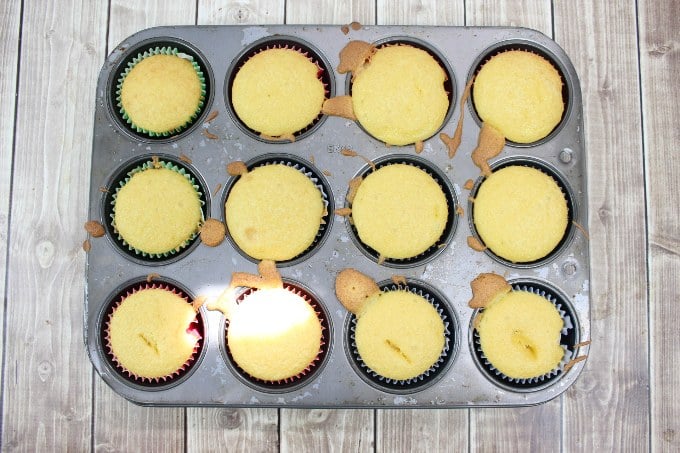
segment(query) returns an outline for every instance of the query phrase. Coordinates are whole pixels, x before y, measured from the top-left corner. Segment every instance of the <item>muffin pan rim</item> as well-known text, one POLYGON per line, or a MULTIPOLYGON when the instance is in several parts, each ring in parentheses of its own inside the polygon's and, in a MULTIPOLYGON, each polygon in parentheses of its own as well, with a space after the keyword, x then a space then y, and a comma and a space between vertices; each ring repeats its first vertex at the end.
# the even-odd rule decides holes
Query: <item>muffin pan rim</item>
MULTIPOLYGON (((316 45, 335 68, 338 50, 352 38, 374 42, 386 37, 406 34, 433 43, 452 63, 458 93, 462 93, 462 76, 471 64, 473 56, 495 42, 520 37, 545 46, 562 62, 574 83, 571 97, 574 108, 560 132, 547 143, 524 149, 525 154, 539 156, 563 171, 568 181, 578 181, 574 187, 580 219, 587 219, 587 191, 581 96, 576 73, 563 50, 545 35, 528 29, 491 27, 369 26, 345 36, 338 26, 314 26, 263 25, 259 26, 190 26, 162 27, 140 31, 116 47, 104 63, 97 88, 90 196, 90 218, 97 219, 99 212, 93 205, 106 174, 122 161, 141 152, 178 154, 183 151, 190 156, 211 193, 217 182, 225 182, 225 176, 216 179, 213 169, 233 160, 244 160, 267 151, 267 146, 238 132, 225 111, 223 93, 215 88, 212 108, 219 114, 214 121, 168 143, 149 143, 132 140, 120 133, 107 117, 105 97, 106 85, 101 76, 108 74, 117 59, 139 41, 159 36, 174 36, 188 41, 202 51, 218 79, 238 50, 265 35, 293 34, 316 45), (200 135, 204 128, 221 135, 218 141, 207 140, 200 135), (570 162, 558 162, 558 154, 567 148, 573 151, 570 162), (211 47, 216 38, 228 38, 218 53, 211 47), (462 42, 467 42, 466 48, 454 48, 462 42)), ((349 382, 340 379, 351 376, 349 365, 332 356, 323 374, 299 391, 273 396, 244 388, 226 375, 216 360, 215 318, 210 311, 206 318, 206 358, 187 383, 164 392, 141 392, 118 384, 101 366, 101 357, 91 349, 94 332, 93 314, 110 287, 120 280, 147 274, 150 267, 127 261, 109 252, 106 241, 91 240, 92 249, 87 256, 84 320, 84 339, 90 358, 99 374, 121 396, 138 404, 156 406, 303 407, 489 407, 534 405, 552 399, 572 385, 585 363, 579 362, 555 387, 521 398, 480 381, 470 358, 462 347, 456 362, 439 382, 417 394, 397 397, 377 391, 360 380, 349 382)), ((565 253, 549 265, 536 269, 506 269, 481 254, 470 253, 465 244, 466 230, 459 227, 446 251, 430 263, 401 271, 410 277, 421 277, 446 294, 461 324, 465 324, 471 312, 466 306, 471 278, 465 269, 450 267, 444 275, 441 266, 470 261, 478 272, 509 272, 509 278, 538 275, 538 269, 551 281, 559 277, 559 288, 572 296, 584 339, 589 339, 589 264, 587 240, 577 233, 565 253), (575 270, 566 272, 567 264, 575 270)), ((397 150, 371 140, 352 122, 330 116, 315 133, 298 143, 277 145, 277 152, 290 152, 304 158, 314 155, 317 169, 330 169, 334 175, 328 178, 337 206, 342 205, 338 195, 345 192, 347 180, 364 162, 339 156, 339 148, 347 146, 372 159, 397 150)), ((332 231, 326 244, 306 262, 279 269, 283 277, 303 282, 327 303, 331 322, 339 322, 332 291, 332 275, 347 263, 379 281, 395 272, 348 252, 354 244, 343 242, 345 227, 336 217, 329 226, 332 231)), ((207 270, 205 282, 190 274, 180 279, 195 294, 210 294, 216 287, 227 283, 229 270, 254 271, 254 264, 238 257, 226 242, 213 250, 201 244, 185 258, 151 270, 169 276, 180 275, 216 254, 220 258, 219 271, 207 270)), ((445 158, 445 149, 436 137, 426 140, 423 156, 441 170, 454 187, 454 192, 461 201, 466 194, 461 187, 470 166, 469 151, 476 141, 479 126, 466 115, 463 131, 463 144, 454 159, 445 158)), ((455 114, 444 126, 443 132, 452 133, 459 111, 455 108, 455 114)), ((213 202, 209 217, 220 218, 217 206, 213 202)), ((507 145, 499 159, 518 151, 507 145)), ((336 329, 333 340, 337 342, 340 329, 336 329)), ((336 85, 341 77, 334 71, 336 85)))

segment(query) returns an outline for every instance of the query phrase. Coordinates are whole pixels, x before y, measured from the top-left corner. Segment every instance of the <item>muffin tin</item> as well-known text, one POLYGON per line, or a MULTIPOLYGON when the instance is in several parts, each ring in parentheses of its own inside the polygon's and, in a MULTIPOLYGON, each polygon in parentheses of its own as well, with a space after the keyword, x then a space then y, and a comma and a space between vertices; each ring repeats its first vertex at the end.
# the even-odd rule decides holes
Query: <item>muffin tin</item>
POLYGON ((573 325, 563 336, 572 357, 587 355, 590 347, 581 343, 590 339, 589 246, 584 228, 587 224, 586 156, 583 135, 582 99, 577 74, 563 50, 545 35, 527 28, 498 28, 398 26, 366 26, 345 34, 340 26, 275 26, 251 26, 161 27, 144 30, 124 40, 105 61, 97 84, 89 210, 89 218, 106 226, 106 238, 92 238, 87 258, 84 315, 84 340, 91 360, 101 378, 117 393, 136 404, 159 406, 303 407, 438 407, 517 406, 543 403, 563 393, 579 376, 585 361, 538 382, 508 382, 493 374, 477 349, 471 323, 476 312, 467 306, 471 297, 470 282, 481 272, 501 273, 514 287, 543 292, 557 303, 573 325), (239 160, 254 166, 277 161, 304 167, 324 189, 329 210, 328 223, 311 248, 301 256, 277 266, 285 282, 309 295, 322 315, 327 341, 320 362, 304 380, 283 385, 264 385, 248 378, 232 364, 225 343, 225 321, 221 312, 200 309, 203 338, 198 358, 181 378, 149 386, 129 380, 116 369, 106 352, 102 334, 108 310, 118 294, 155 274, 155 281, 176 287, 189 297, 217 298, 228 285, 233 271, 256 272, 256 263, 239 251, 229 239, 213 249, 196 240, 177 255, 152 259, 130 253, 115 237, 109 224, 111 188, 131 169, 154 156, 176 164, 190 173, 204 194, 204 216, 224 220, 224 199, 234 179, 225 172, 228 163, 239 160), (336 72, 340 51, 351 39, 377 43, 406 42, 432 52, 450 74, 451 105, 441 132, 453 135, 460 109, 460 94, 480 63, 494 53, 509 48, 527 49, 548 57, 563 74, 565 111, 562 121, 548 137, 530 145, 507 143, 501 154, 490 162, 493 168, 513 163, 535 166, 553 173, 567 196, 571 223, 562 243, 545 260, 517 265, 471 249, 465 241, 475 234, 469 199, 481 182, 479 169, 474 166, 469 155, 476 145, 480 125, 470 100, 463 108, 465 115, 461 147, 452 159, 437 134, 425 141, 424 151, 417 156, 414 146, 388 147, 366 133, 357 123, 340 117, 321 116, 313 125, 297 134, 295 143, 269 140, 253 133, 238 120, 229 102, 230 82, 238 65, 257 49, 285 45, 307 50, 326 73, 324 79, 329 96, 345 95, 351 87, 350 77, 336 72), (363 370, 352 349, 352 316, 338 301, 333 290, 336 273, 350 266, 372 277, 389 291, 393 274, 405 276, 407 289, 424 293, 446 319, 448 352, 433 374, 422 382, 390 383, 376 378, 363 370), (374 253, 361 244, 347 219, 332 214, 333 209, 345 206, 349 180, 370 170, 364 159, 342 155, 342 149, 350 149, 379 165, 396 160, 425 168, 445 188, 451 214, 442 246, 412 260, 379 262, 374 253), (148 137, 129 127, 115 108, 116 79, 127 61, 150 47, 171 46, 196 57, 205 77, 207 90, 203 111, 192 125, 174 137, 148 137), (468 180, 476 181, 470 192, 463 187, 468 180))

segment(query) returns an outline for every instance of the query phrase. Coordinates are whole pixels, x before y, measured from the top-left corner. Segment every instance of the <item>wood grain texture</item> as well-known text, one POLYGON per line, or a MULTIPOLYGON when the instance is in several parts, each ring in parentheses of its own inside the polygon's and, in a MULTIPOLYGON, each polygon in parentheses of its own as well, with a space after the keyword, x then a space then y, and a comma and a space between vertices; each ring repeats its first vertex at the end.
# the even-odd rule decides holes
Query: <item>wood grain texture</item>
POLYGON ((395 1, 387 0, 377 0, 377 24, 382 25, 448 25, 452 26, 457 25, 464 26, 464 8, 465 2, 461 0, 450 1, 444 0, 399 0, 395 1))
POLYGON ((198 19, 197 23, 201 25, 231 25, 254 24, 275 24, 284 22, 284 11, 285 1, 281 0, 238 0, 234 1, 224 0, 198 0, 198 19))
POLYGON ((104 48, 106 7, 98 2, 72 1, 49 4, 37 0, 24 2, 24 18, 17 106, 16 141, 13 182, 13 201, 11 213, 7 297, 5 360, 3 372, 3 408, 2 447, 7 450, 19 448, 29 451, 85 451, 90 447, 91 385, 92 373, 84 348, 82 327, 84 256, 81 245, 86 236, 82 227, 88 203, 87 194, 92 123, 94 103, 82 101, 83 87, 94 87, 104 48))
MULTIPOLYGON (((390 410, 376 410, 376 450, 381 452, 402 451, 468 451, 469 410, 437 410, 388 409, 390 410)), ((447 2, 435 0, 431 1, 403 0, 396 1, 378 0, 377 15, 378 24, 393 25, 403 24, 464 26, 464 1, 447 2)))
MULTIPOLYGON (((7 264, 7 249, 9 226, 10 188, 12 174, 13 144, 15 128, 15 106, 16 82, 19 61, 18 56, 18 44, 20 24, 20 4, 16 2, 1 2, 0 7, 0 67, 4 69, 0 73, 0 97, 3 101, 0 105, 0 293, 4 302, 7 264)), ((3 347, 4 307, 0 312, 0 351, 3 347)))
POLYGON ((570 56, 579 74, 583 96, 585 135, 587 146, 591 280, 591 330, 593 334, 588 362, 578 381, 567 392, 564 398, 563 446, 566 451, 645 451, 649 445, 648 311, 645 245, 645 206, 636 27, 636 2, 593 2, 580 0, 571 2, 555 2, 555 37, 570 56))
POLYGON ((313 7, 308 1, 294 0, 288 0, 286 3, 286 23, 291 24, 348 24, 354 21, 364 24, 375 24, 375 3, 362 0, 326 0, 315 2, 313 7))
POLYGON ((676 283, 680 274, 680 182, 680 160, 670 157, 669 150, 677 150, 680 137, 678 103, 680 92, 677 76, 680 71, 680 4, 676 1, 665 0, 653 3, 643 2, 638 4, 638 13, 643 120, 644 124, 645 174, 647 185, 647 199, 650 314, 650 339, 651 445, 654 451, 680 450, 680 376, 680 351, 677 338, 677 321, 680 317, 680 291, 676 283))
MULTIPOLYGON (((481 409, 470 409, 470 445, 472 451, 501 451, 511 449, 522 451, 560 451, 561 411, 561 401, 559 398, 542 405, 529 408, 481 409)), ((466 2, 466 26, 509 26, 533 28, 551 37, 552 27, 551 5, 549 1, 530 1, 512 2, 504 0, 466 2)))
POLYGON ((196 21, 196 2, 183 0, 173 2, 157 0, 110 0, 110 7, 108 48, 112 49, 123 40, 134 33, 150 27, 169 25, 194 25, 196 21))
MULTIPOLYGON (((95 398, 93 443, 97 449, 116 451, 132 451, 145 445, 144 451, 152 451, 158 449, 164 451, 183 451, 185 443, 184 423, 186 410, 181 408, 145 408, 134 405, 112 391, 101 379, 97 378, 95 382, 95 398)), ((176 2, 124 0, 120 1, 113 0, 110 5, 108 49, 111 49, 128 36, 140 30, 154 26, 176 24, 194 24, 195 13, 195 2, 176 2)))
POLYGON ((373 451, 374 445, 374 435, 373 430, 374 418, 372 410, 362 409, 346 409, 342 410, 330 409, 281 409, 280 429, 281 433, 281 452, 366 452, 373 451))

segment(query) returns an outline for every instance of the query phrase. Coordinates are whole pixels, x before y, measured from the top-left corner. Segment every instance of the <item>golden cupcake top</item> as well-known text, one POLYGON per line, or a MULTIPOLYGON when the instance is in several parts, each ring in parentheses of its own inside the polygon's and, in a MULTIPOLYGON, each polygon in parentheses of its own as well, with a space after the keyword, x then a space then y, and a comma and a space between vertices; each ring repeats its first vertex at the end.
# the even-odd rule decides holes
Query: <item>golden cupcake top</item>
POLYGON ((325 207, 321 192, 309 177, 293 167, 283 164, 271 164, 257 167, 241 175, 229 192, 225 206, 227 227, 230 235, 234 241, 245 253, 254 258, 281 261, 290 260, 301 254, 313 243, 320 228, 325 211, 325 207))
POLYGON ((568 224, 568 208, 566 198, 559 186, 552 177, 535 168, 517 165, 511 165, 495 171, 486 178, 480 186, 473 203, 473 216, 475 227, 482 241, 495 254, 509 261, 521 263, 535 261, 545 257, 555 249, 565 234, 568 224))
POLYGON ((294 133, 308 126, 320 115, 323 102, 326 96, 326 89, 319 77, 320 67, 299 50, 287 48, 271 48, 260 52, 249 58, 238 70, 232 84, 231 101, 238 117, 250 128, 268 137, 275 138, 291 138, 294 133))
POLYGON ((203 104, 205 84, 202 73, 191 57, 164 49, 157 49, 143 55, 123 74, 118 93, 118 99, 122 114, 136 130, 153 135, 167 135, 178 132, 195 119, 203 104))
POLYGON ((196 319, 196 312, 188 300, 171 290, 160 287, 146 287, 124 297, 118 306, 114 308, 107 325, 107 342, 114 360, 134 377, 153 379, 165 379, 182 370, 192 358, 199 339, 198 334, 189 328, 196 319))
POLYGON ((433 368, 444 351, 445 345, 445 327, 440 315, 434 306, 422 296, 404 289, 389 291, 383 291, 367 276, 353 269, 345 269, 337 275, 335 289, 337 297, 346 308, 357 316, 355 335, 357 351, 363 362, 374 372, 383 377, 396 380, 410 380, 433 368))
POLYGON ((305 294, 292 286, 284 284, 274 262, 270 260, 263 260, 258 265, 258 273, 234 272, 229 286, 215 302, 209 305, 209 309, 222 311, 229 322, 227 332, 227 345, 235 363, 249 375, 260 380, 277 383, 301 378, 313 367, 319 356, 323 343, 323 327, 316 311, 305 294), (239 294, 239 289, 250 288, 245 294, 239 294))
POLYGON ((449 100, 444 85, 448 75, 433 56, 423 50, 407 44, 387 45, 379 48, 362 41, 352 41, 340 52, 340 63, 337 70, 341 73, 352 72, 352 96, 342 96, 326 101, 324 108, 325 113, 357 120, 368 133, 389 145, 404 145, 415 144, 418 152, 422 151, 422 142, 433 135, 442 125, 449 106, 449 100))
POLYGON ((132 172, 130 176, 114 194, 113 217, 113 226, 115 231, 128 246, 139 253, 157 256, 176 252, 185 246, 198 232, 203 219, 202 202, 198 191, 189 177, 170 165, 160 163, 141 167, 132 172))
POLYGON ((509 140, 519 143, 530 143, 546 137, 560 122, 564 109, 562 94, 562 79, 556 68, 542 56, 524 50, 510 50, 495 55, 483 64, 475 78, 472 93, 475 108, 482 121, 489 124, 500 131, 509 140))
POLYGON ((425 171, 412 165, 398 163, 384 166, 370 173, 358 186, 352 200, 351 218, 361 241, 378 252, 383 258, 400 259, 408 259, 419 255, 437 243, 445 229, 449 213, 446 196, 437 181, 425 171))
POLYGON ((474 323, 480 339, 481 350, 492 366, 509 378, 518 379, 528 379, 542 376, 556 369, 564 357, 565 349, 560 345, 561 333, 564 326, 564 322, 556 306, 546 298, 528 291, 518 290, 510 290, 498 281, 505 279, 495 274, 481 274, 473 283, 473 299, 477 303, 470 303, 471 307, 484 307, 474 323))

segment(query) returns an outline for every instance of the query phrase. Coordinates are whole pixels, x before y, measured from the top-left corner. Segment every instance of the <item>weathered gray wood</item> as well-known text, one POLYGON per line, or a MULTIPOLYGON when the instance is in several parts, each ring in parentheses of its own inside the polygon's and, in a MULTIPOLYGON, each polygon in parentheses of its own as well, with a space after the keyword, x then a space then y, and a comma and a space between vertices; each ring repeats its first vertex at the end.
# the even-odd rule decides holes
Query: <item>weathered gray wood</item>
POLYGON ((250 0, 246 1, 232 0, 198 0, 198 24, 205 25, 231 25, 254 24, 277 24, 284 23, 284 12, 285 0, 250 0))
POLYGON ((311 2, 305 1, 293 1, 286 2, 286 23, 291 24, 348 24, 354 21, 357 21, 363 24, 373 24, 375 21, 375 3, 363 0, 327 0, 311 2))
MULTIPOLYGON (((472 409, 470 420, 470 447, 476 451, 500 451, 510 449, 516 449, 522 451, 560 451, 560 435, 561 407, 560 400, 556 399, 541 406, 515 409, 472 409)), ((537 29, 550 37, 552 31, 551 6, 549 1, 530 1, 512 2, 503 0, 466 2, 466 26, 518 26, 537 29)))
POLYGON ((83 342, 82 326, 84 253, 80 247, 86 235, 82 227, 88 202, 87 195, 93 103, 85 101, 83 87, 93 88, 104 48, 106 5, 99 2, 67 1, 52 4, 39 1, 24 1, 24 10, 17 108, 16 145, 13 172, 13 189, 8 268, 5 359, 3 373, 3 408, 2 449, 20 448, 29 451, 85 451, 90 447, 91 394, 91 373, 83 342))
MULTIPOLYGON (((0 105, 0 293, 3 301, 5 297, 5 284, 8 244, 10 193, 13 143, 15 128, 15 105, 16 81, 18 66, 18 43, 20 23, 20 5, 16 2, 2 2, 0 6, 0 67, 4 69, 0 73, 0 97, 3 101, 0 105)), ((0 311, 0 326, 4 326, 4 307, 0 311)), ((0 351, 3 347, 3 327, 0 327, 0 351)))
POLYGON ((668 0, 653 2, 640 2, 638 11, 643 123, 645 158, 645 177, 647 184, 648 253, 649 267, 650 336, 651 446, 654 451, 680 451, 680 373, 680 350, 677 336, 678 328, 680 291, 676 282, 680 273, 680 182, 680 161, 675 158, 680 140, 680 114, 678 108, 680 89, 676 75, 680 72, 680 58, 678 52, 680 25, 680 3, 668 0))
POLYGON ((591 330, 593 334, 589 359, 582 374, 563 399, 563 446, 565 451, 645 451, 649 446, 648 310, 646 254, 645 207, 636 29, 636 2, 596 2, 580 1, 555 2, 555 37, 570 56, 580 77, 583 98, 588 165, 589 219, 591 274, 591 330))
MULTIPOLYGON (((185 408, 143 408, 130 403, 112 391, 98 376, 95 380, 94 434, 94 447, 99 450, 140 451, 183 451, 185 443, 185 408)), ((195 12, 195 2, 166 2, 158 0, 113 0, 110 5, 108 49, 111 49, 128 36, 138 31, 152 26, 169 25, 194 24, 195 12)), ((101 60, 97 66, 101 67, 101 60)))
POLYGON ((377 0, 377 24, 384 25, 464 25, 464 14, 465 2, 461 0, 448 1, 446 0, 428 0, 424 1, 416 0, 399 0, 395 1, 387 0, 377 0))

